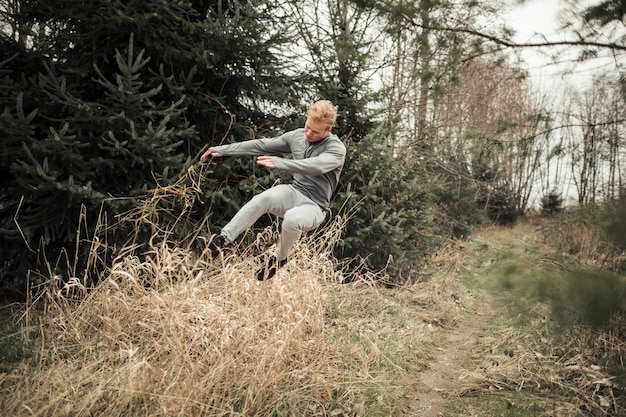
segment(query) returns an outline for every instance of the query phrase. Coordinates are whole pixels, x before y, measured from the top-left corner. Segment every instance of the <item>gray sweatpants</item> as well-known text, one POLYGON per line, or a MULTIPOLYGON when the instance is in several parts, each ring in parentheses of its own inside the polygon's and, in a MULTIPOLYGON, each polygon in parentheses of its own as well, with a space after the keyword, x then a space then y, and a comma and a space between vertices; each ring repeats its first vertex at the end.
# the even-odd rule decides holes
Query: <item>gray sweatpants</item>
POLYGON ((278 260, 286 259, 292 248, 303 232, 317 227, 325 220, 326 212, 320 206, 297 190, 292 185, 282 184, 273 187, 257 195, 244 205, 223 229, 221 233, 230 242, 234 241, 243 231, 250 227, 264 214, 272 214, 283 218, 280 239, 275 251, 275 255, 278 260))

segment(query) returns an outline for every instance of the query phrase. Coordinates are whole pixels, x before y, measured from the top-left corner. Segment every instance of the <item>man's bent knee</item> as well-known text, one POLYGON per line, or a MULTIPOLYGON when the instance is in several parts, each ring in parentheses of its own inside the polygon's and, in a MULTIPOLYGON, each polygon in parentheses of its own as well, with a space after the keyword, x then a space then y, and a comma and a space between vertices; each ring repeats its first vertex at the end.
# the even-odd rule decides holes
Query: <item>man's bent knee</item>
POLYGON ((322 222, 324 217, 323 216, 319 216, 314 213, 305 214, 303 213, 287 213, 283 220, 282 227, 285 232, 289 232, 306 231, 311 230, 319 226, 322 222))

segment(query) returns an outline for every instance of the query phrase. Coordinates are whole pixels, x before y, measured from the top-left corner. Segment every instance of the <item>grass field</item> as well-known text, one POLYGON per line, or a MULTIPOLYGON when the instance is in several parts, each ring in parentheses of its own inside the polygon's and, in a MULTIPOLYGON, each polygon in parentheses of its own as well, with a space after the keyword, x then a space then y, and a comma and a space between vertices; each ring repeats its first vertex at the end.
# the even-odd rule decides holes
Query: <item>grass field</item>
POLYGON ((544 223, 522 223, 514 228, 479 230, 468 242, 453 241, 433 255, 417 283, 390 289, 376 284, 375 276, 362 276, 347 284, 328 251, 339 234, 331 227, 322 235, 304 237, 289 262, 272 281, 258 282, 253 278, 258 259, 243 249, 215 262, 186 249, 161 244, 144 257, 126 256, 118 259, 97 288, 87 291, 78 279, 65 283, 53 277, 39 299, 24 304, 5 306, 1 311, 0 406, 8 416, 435 416, 433 407, 424 405, 426 393, 444 416, 618 416, 625 411, 624 334, 618 331, 624 323, 618 314, 604 328, 557 321, 553 291, 539 291, 546 282, 566 283, 568 269, 595 262, 591 257, 574 256, 551 241, 554 236, 544 223), (430 385, 427 376, 437 374, 457 339, 449 337, 454 333, 476 336, 470 347, 459 346, 445 390, 430 385), (491 315, 476 326, 469 326, 489 308, 491 315))

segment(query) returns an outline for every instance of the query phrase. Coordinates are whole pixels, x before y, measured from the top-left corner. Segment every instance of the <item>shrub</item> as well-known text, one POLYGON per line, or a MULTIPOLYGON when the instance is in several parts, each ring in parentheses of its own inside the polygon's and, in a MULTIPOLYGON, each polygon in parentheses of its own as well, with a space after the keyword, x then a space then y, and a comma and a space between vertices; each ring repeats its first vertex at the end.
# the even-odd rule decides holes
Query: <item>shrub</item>
POLYGON ((487 218, 498 225, 505 226, 509 226, 514 224, 522 214, 517 206, 516 201, 511 195, 510 191, 504 187, 498 187, 479 200, 479 204, 483 205, 487 218))
POLYGON ((349 219, 346 232, 335 253, 338 258, 360 259, 368 269, 379 271, 384 269, 392 275, 391 279, 395 281, 403 280, 402 276, 420 263, 424 253, 432 243, 431 233, 424 231, 433 228, 427 213, 429 204, 427 196, 422 190, 420 173, 407 157, 392 155, 384 146, 384 132, 377 130, 357 143, 348 143, 348 153, 340 190, 332 207, 333 211, 348 211, 349 219))
POLYGON ((541 201, 542 213, 544 215, 549 216, 560 213, 563 209, 563 198, 560 196, 562 195, 554 190, 543 196, 541 201))

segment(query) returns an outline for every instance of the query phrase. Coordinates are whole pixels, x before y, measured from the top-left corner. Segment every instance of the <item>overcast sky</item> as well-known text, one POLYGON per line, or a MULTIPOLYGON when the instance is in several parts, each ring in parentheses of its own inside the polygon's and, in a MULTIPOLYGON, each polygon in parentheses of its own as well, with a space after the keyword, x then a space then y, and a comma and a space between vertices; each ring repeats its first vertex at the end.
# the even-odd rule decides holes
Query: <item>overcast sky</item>
MULTIPOLYGON (((560 0, 527 0, 523 2, 513 1, 519 5, 512 6, 507 18, 508 24, 515 29, 517 33, 514 39, 517 43, 536 43, 548 40, 557 40, 561 38, 558 32, 558 23, 559 9, 564 3, 560 0)), ((550 83, 561 80, 564 69, 554 65, 548 56, 549 50, 542 48, 525 48, 521 50, 522 56, 527 63, 533 80, 540 83, 550 83)))
MULTIPOLYGON (((532 43, 563 40, 567 38, 563 33, 559 33, 560 18, 564 15, 563 10, 570 8, 565 0, 509 0, 513 5, 506 17, 508 24, 516 30, 517 34, 514 40, 519 43, 532 43)), ((593 74, 604 68, 615 65, 614 60, 598 58, 585 63, 575 62, 576 51, 572 50, 569 56, 565 56, 559 60, 560 65, 555 65, 548 55, 554 50, 550 48, 524 48, 521 55, 527 63, 532 78, 536 83, 550 87, 556 84, 571 83, 589 85, 593 74)), ((594 2, 591 0, 581 0, 582 4, 594 2)))

